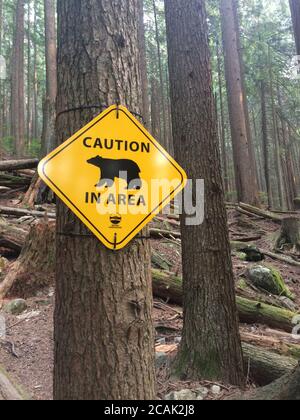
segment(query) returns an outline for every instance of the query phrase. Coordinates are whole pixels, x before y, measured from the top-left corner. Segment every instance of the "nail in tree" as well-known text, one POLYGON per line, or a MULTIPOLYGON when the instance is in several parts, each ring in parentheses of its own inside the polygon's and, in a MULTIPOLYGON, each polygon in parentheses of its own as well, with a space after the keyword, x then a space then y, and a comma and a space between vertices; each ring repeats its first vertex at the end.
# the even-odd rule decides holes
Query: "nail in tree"
POLYGON ((175 153, 180 164, 185 168, 190 179, 205 179, 205 219, 203 225, 187 226, 182 222, 184 310, 184 325, 182 341, 175 365, 175 373, 184 378, 222 380, 234 384, 242 384, 244 380, 241 345, 239 336, 230 248, 222 182, 216 118, 214 106, 208 39, 207 17, 203 0, 165 0, 169 59, 170 85, 175 153))
MULTIPOLYGON (((55 315, 55 354, 54 399, 88 400, 149 399, 154 398, 154 350, 153 327, 151 319, 152 301, 150 266, 150 251, 148 243, 141 240, 134 241, 122 252, 112 252, 103 247, 98 240, 92 237, 78 236, 88 234, 87 230, 81 223, 62 203, 58 203, 57 231, 65 235, 57 234, 56 304, 55 315), (72 232, 74 236, 68 236, 68 232, 72 232)), ((106 0, 58 0, 58 90, 57 113, 71 108, 105 103, 110 106, 118 100, 132 110, 141 114, 141 87, 138 44, 138 4, 136 0, 120 0, 113 2, 106 0)), ((92 119, 97 111, 91 109, 61 114, 57 122, 57 141, 61 143, 92 119)))

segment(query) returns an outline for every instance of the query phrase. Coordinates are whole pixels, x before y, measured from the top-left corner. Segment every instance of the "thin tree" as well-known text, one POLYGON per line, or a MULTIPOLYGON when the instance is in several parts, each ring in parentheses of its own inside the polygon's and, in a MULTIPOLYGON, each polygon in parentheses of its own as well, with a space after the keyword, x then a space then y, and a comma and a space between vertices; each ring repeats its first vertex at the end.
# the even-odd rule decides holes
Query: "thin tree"
POLYGON ((42 139, 43 154, 45 155, 53 149, 55 145, 55 122, 56 112, 55 108, 57 91, 57 73, 56 56, 57 52, 56 43, 56 37, 55 0, 44 0, 45 30, 45 44, 46 66, 46 97, 44 105, 44 115, 42 139))
MULTIPOLYGON (((116 252, 109 251, 94 238, 86 236, 88 229, 59 201, 57 223, 57 249, 55 329, 54 399, 86 400, 153 399, 155 395, 154 384, 154 335, 151 317, 152 306, 150 243, 141 239, 135 240, 122 251, 116 252)), ((138 43, 138 5, 136 0, 121 0, 114 2, 99 0, 87 1, 58 0, 58 81, 57 112, 103 103, 111 106, 118 101, 137 113, 142 113, 140 66, 138 43)), ((62 142, 92 119, 96 111, 91 109, 60 113, 56 131, 58 143, 62 142)))
POLYGON ((148 79, 147 68, 146 53, 145 36, 144 13, 144 0, 138 0, 139 14, 139 24, 138 29, 139 41, 140 63, 141 74, 142 84, 143 106, 143 118, 146 125, 149 130, 150 126, 150 105, 148 87, 148 79))
POLYGON ((290 0, 290 6, 292 17, 294 32, 296 45, 297 55, 299 55, 300 57, 300 1, 298 0, 290 0))
POLYGON ((218 80, 219 90, 220 112, 220 129, 221 149, 222 165, 223 169, 223 173, 225 192, 229 192, 228 166, 227 157, 226 143, 225 120, 224 110, 223 87, 222 70, 221 55, 221 51, 218 39, 216 44, 217 52, 217 62, 218 80))
POLYGON ((238 200, 254 205, 259 205, 257 178, 253 148, 249 134, 248 119, 246 113, 247 108, 245 104, 246 99, 245 95, 243 76, 243 70, 241 66, 241 57, 239 52, 240 46, 239 34, 236 22, 237 18, 236 3, 234 0, 221 0, 220 4, 225 62, 225 71, 227 86, 229 111, 235 170, 236 184, 238 200))
POLYGON ((37 0, 34 0, 34 11, 33 34, 33 70, 32 68, 33 74, 33 87, 32 110, 32 133, 31 138, 36 139, 38 138, 38 86, 37 63, 38 56, 37 45, 37 16, 38 12, 37 7, 37 0))
MULTIPOLYGON (((4 120, 3 116, 3 109, 4 105, 2 99, 3 98, 2 91, 2 81, 0 76, 0 157, 2 153, 2 149, 3 129, 4 120)), ((3 4, 2 0, 0 0, 0 58, 1 60, 2 50, 2 39, 3 21, 3 4)))
POLYGON ((267 193, 268 201, 268 208, 272 208, 273 204, 272 189, 270 177, 270 147, 268 135, 267 119, 266 100, 266 85, 264 80, 262 79, 260 84, 261 98, 261 121, 262 133, 263 153, 264 169, 264 173, 266 184, 267 193))
POLYGON ((221 171, 221 167, 210 65, 207 18, 204 2, 200 0, 165 0, 169 62, 171 102, 175 153, 178 160, 187 171, 188 177, 194 181, 201 179, 205 179, 205 219, 202 225, 186 226, 182 218, 182 236, 184 295, 184 324, 182 341, 174 367, 175 373, 181 377, 195 379, 206 378, 240 385, 244 383, 242 355, 237 316, 232 265, 221 171))
POLYGON ((152 0, 153 4, 153 9, 155 25, 155 36, 157 48, 157 53, 158 65, 160 85, 161 104, 162 116, 162 138, 161 140, 166 148, 168 147, 167 140, 167 131, 166 108, 166 104, 164 84, 163 70, 161 50, 159 35, 158 17, 157 12, 156 0, 152 0))
POLYGON ((24 0, 18 0, 16 6, 15 18, 14 39, 12 53, 12 64, 11 101, 11 124, 12 136, 14 140, 15 156, 22 157, 25 153, 25 141, 24 100, 24 24, 24 0))

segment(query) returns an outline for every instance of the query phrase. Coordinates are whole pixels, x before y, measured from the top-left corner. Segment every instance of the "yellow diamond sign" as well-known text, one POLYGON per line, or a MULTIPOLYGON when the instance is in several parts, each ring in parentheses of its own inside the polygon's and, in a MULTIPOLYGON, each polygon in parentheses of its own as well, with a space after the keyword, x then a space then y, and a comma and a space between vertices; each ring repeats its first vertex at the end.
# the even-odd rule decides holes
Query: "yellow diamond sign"
POLYGON ((176 162, 125 107, 119 106, 112 106, 102 113, 40 162, 38 171, 41 178, 95 235, 107 247, 114 250, 120 250, 141 231, 184 187, 187 180, 185 172, 176 162))

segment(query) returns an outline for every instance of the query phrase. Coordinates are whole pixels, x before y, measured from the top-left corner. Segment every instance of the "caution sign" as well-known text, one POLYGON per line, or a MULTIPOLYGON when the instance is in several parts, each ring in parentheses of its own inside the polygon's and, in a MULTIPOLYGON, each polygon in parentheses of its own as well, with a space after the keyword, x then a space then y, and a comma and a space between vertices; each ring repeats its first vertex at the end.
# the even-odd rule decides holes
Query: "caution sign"
POLYGON ((96 236, 106 247, 115 250, 121 249, 141 231, 153 218, 159 212, 184 188, 187 180, 185 172, 176 162, 125 107, 119 106, 111 106, 40 162, 38 170, 41 178, 96 236))

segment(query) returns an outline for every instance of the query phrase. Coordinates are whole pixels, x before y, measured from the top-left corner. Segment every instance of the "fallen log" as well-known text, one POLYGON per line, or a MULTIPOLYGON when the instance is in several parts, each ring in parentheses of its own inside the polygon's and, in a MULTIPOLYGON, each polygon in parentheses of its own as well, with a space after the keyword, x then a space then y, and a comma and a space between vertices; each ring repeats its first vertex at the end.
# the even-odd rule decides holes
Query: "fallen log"
MULTIPOLYGON (((279 308, 256 301, 250 300, 237 296, 237 305, 240 321, 246 323, 253 324, 257 323, 264 324, 272 328, 290 332, 292 332, 294 326, 292 322, 297 314, 288 310, 279 308)), ((179 305, 182 305, 182 279, 174 274, 153 269, 152 270, 153 292, 156 297, 162 298, 179 305)))
POLYGON ((239 203, 239 207, 244 210, 252 214, 271 220, 277 223, 281 223, 282 219, 280 216, 273 213, 269 211, 258 208, 244 203, 239 203))
MULTIPOLYGON (((258 385, 263 386, 267 385, 281 377, 291 372, 297 365, 297 360, 283 356, 277 354, 246 343, 242 343, 245 371, 248 375, 248 377, 258 385)), ((156 346, 156 352, 162 352, 167 354, 169 358, 174 358, 178 350, 178 344, 169 344, 163 345, 156 346)))
POLYGON ((235 399, 246 400, 284 401, 293 401, 300 400, 300 363, 295 369, 268 385, 254 392, 249 395, 247 394, 235 399))
POLYGON ((254 345, 260 348, 263 348, 267 350, 271 350, 280 355, 288 356, 289 357, 294 358, 299 361, 300 357, 300 345, 290 343, 286 340, 278 338, 279 334, 275 337, 263 335, 259 335, 243 331, 241 331, 241 337, 243 342, 254 345))
POLYGON ((8 377, 0 367, 0 400, 13 401, 18 401, 23 400, 23 398, 19 391, 16 388, 12 383, 8 377))
POLYGON ((1 174, 0 172, 0 185, 4 187, 7 187, 13 189, 23 187, 27 189, 31 182, 31 178, 29 177, 22 177, 13 175, 5 174, 1 174))
POLYGON ((263 386, 267 385, 289 373, 295 369, 298 363, 295 359, 277 354, 246 343, 242 343, 244 358, 245 368, 250 372, 250 376, 259 386, 263 386))
POLYGON ((22 217, 25 216, 30 216, 34 217, 41 218, 45 217, 51 219, 55 219, 57 214, 53 213, 41 212, 40 211, 30 210, 22 208, 14 208, 2 206, 0 206, 0 214, 12 216, 22 217))
POLYGON ((17 227, 1 219, 0 220, 0 247, 2 247, 13 251, 17 257, 19 255, 25 242, 26 237, 29 232, 25 230, 17 227))
POLYGON ((180 239, 181 237, 181 233, 178 231, 172 231, 154 228, 151 228, 150 230, 150 234, 151 238, 156 239, 169 238, 173 238, 180 239))
POLYGON ((30 169, 38 167, 39 159, 23 159, 21 160, 14 160, 0 161, 0 171, 9 171, 26 169, 30 169))
POLYGON ((270 258, 284 262, 287 264, 298 267, 300 267, 300 262, 297 261, 287 257, 285 257, 281 255, 276 254, 269 251, 263 250, 260 251, 265 255, 270 257, 270 258))

